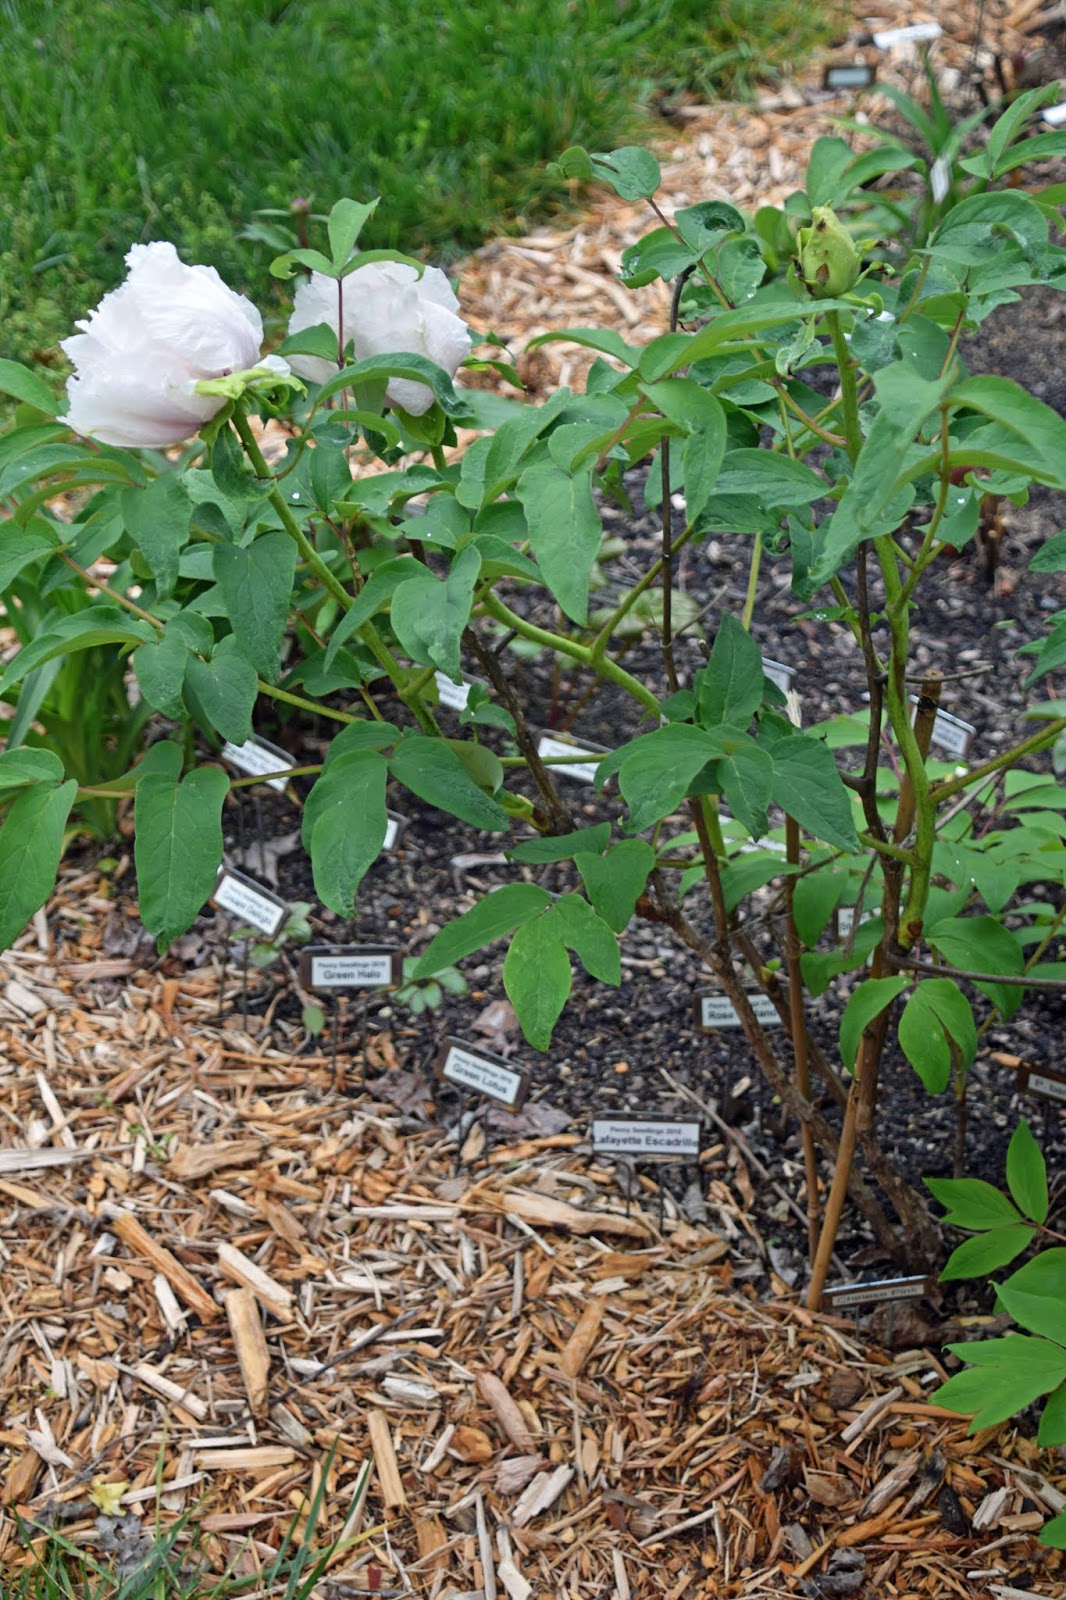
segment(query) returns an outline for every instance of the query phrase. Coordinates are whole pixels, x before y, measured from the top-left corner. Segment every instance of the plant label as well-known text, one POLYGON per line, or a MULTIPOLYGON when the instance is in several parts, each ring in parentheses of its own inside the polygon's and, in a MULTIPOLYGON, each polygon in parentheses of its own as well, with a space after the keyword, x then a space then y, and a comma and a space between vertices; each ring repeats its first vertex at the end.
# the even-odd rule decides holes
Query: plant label
MULTIPOLYGON (((723 995, 703 995, 696 999, 696 1022, 701 1031, 715 1031, 726 1028, 737 1028, 741 1026, 740 1019, 731 1001, 723 995)), ((782 1018, 770 997, 760 991, 747 993, 747 998, 758 1021, 764 1026, 782 1026, 782 1018)))
POLYGON ((926 1292, 928 1280, 924 1274, 915 1276, 878 1280, 865 1283, 837 1285, 826 1289, 822 1296, 822 1309, 831 1311, 849 1309, 868 1304, 883 1304, 920 1299, 926 1292))
POLYGON ((702 1128, 699 1120, 650 1117, 593 1118, 589 1135, 593 1154, 629 1155, 640 1158, 665 1157, 681 1161, 697 1161, 702 1147, 702 1128))
POLYGON ((477 1094, 494 1101, 513 1111, 519 1110, 524 1102, 530 1085, 529 1073, 478 1046, 473 1046, 455 1038, 447 1038, 434 1065, 435 1077, 460 1089, 477 1094))
POLYGON ((271 939, 278 933, 288 914, 288 905, 284 900, 245 875, 224 867, 220 871, 210 903, 242 923, 259 930, 271 939))
POLYGON ((876 66, 863 62, 856 62, 826 67, 823 79, 823 87, 827 90, 852 90, 866 87, 872 84, 876 77, 876 66))
MULTIPOLYGON (((239 746, 227 740, 224 744, 221 753, 223 760, 236 769, 249 775, 276 773, 293 767, 294 763, 290 755, 285 751, 263 739, 254 736, 239 746)), ((279 792, 285 791, 287 780, 280 775, 266 779, 267 786, 279 792)))
MULTIPOLYGON (((943 750, 950 756, 961 759, 967 755, 976 732, 976 727, 946 711, 938 710, 935 717, 931 737, 931 743, 943 750)), ((918 702, 917 697, 911 696, 911 704, 917 706, 918 702)))
POLYGON ((402 953, 397 947, 381 945, 306 946, 300 955, 299 969, 302 986, 312 990, 348 990, 397 987, 402 981, 402 953))
POLYGON ((596 772, 602 757, 609 752, 594 746, 583 745, 564 737, 543 733, 538 740, 537 751, 542 758, 560 758, 575 754, 591 759, 567 762, 561 760, 550 768, 551 772, 561 774, 582 783, 595 784, 596 772))
POLYGON ((763 658, 762 665, 764 676, 770 680, 782 693, 787 695, 791 689, 795 673, 795 669, 787 665, 768 658, 763 658))
POLYGON ((401 833, 406 825, 407 819, 399 814, 389 811, 387 815, 387 823, 382 848, 386 853, 393 850, 401 833))
POLYGON ((434 673, 434 678, 438 692, 440 704, 450 710, 463 711, 467 707, 470 691, 473 686, 472 682, 465 680, 460 684, 455 684, 446 673, 439 670, 434 673))
POLYGON ((1053 127, 1058 127, 1066 123, 1066 101, 1042 109, 1041 116, 1043 121, 1053 127))
MULTIPOLYGON (((836 912, 837 934, 838 939, 845 939, 850 935, 855 925, 855 917, 856 907, 852 905, 843 905, 838 907, 836 912)), ((859 920, 861 924, 869 921, 878 914, 875 910, 865 908, 859 920)))
POLYGON ((1047 1072, 1039 1073, 1024 1067, 1019 1070, 1017 1087, 1021 1091, 1060 1104, 1066 1104, 1066 1078, 1047 1072))
POLYGON ((871 36, 874 46, 881 50, 888 50, 895 46, 910 42, 930 41, 940 37, 942 30, 939 22, 924 22, 873 32, 871 36))

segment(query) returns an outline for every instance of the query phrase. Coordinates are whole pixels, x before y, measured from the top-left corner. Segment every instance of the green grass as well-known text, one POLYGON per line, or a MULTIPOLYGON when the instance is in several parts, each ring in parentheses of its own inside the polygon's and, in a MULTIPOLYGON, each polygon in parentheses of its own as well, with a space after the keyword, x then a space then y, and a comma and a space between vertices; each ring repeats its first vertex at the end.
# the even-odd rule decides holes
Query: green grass
POLYGON ((123 277, 122 258, 132 241, 170 237, 186 259, 213 263, 228 281, 280 315, 284 293, 268 276, 269 242, 237 236, 260 208, 287 209, 301 195, 325 212, 341 194, 384 197, 365 243, 453 259, 497 230, 520 227, 560 196, 542 167, 571 142, 604 149, 649 131, 637 108, 690 86, 703 94, 745 86, 825 38, 837 0, 797 8, 790 0, 388 0, 380 7, 342 0, 0 0, 0 317, 2 354, 28 359, 47 354, 84 311, 123 277))

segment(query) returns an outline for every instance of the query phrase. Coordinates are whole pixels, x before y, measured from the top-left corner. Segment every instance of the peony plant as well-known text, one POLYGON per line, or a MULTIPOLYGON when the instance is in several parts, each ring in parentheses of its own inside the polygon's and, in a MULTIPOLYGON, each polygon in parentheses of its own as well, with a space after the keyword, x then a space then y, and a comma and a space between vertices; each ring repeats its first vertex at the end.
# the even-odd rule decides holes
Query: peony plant
MULTIPOLYGON (((864 246, 841 221, 867 184, 918 159, 888 145, 856 157, 839 139, 818 141, 803 191, 751 218, 718 199, 682 208, 625 252, 622 282, 672 284, 673 324, 643 348, 609 328, 559 334, 595 352, 586 387, 534 406, 462 388, 470 343, 453 295, 433 268, 357 248, 371 206, 344 199, 330 213, 324 247, 294 250, 273 265, 282 282, 301 271, 288 338, 263 359, 257 315, 207 269, 182 267, 167 245, 131 252, 129 282, 104 301, 68 350, 78 365, 64 418, 39 374, 0 363, 0 384, 18 403, 14 428, 0 443, 0 592, 16 610, 30 591, 50 597, 39 631, 4 663, 0 699, 18 706, 37 672, 103 644, 131 668, 160 736, 106 793, 132 801, 141 916, 162 949, 189 925, 212 892, 222 853, 222 804, 234 783, 218 747, 246 741, 271 702, 336 729, 303 800, 302 836, 321 901, 347 918, 386 837, 389 785, 504 843, 515 877, 434 935, 410 975, 418 983, 505 939, 503 979, 528 1042, 545 1050, 572 986, 572 957, 603 983, 620 982, 620 937, 635 915, 657 922, 701 958, 774 1092, 802 1126, 812 1262, 808 1299, 818 1305, 848 1194, 884 1248, 933 1260, 939 1233, 876 1139, 877 1080, 890 1032, 929 1092, 964 1091, 982 1025, 1014 1013, 1027 985, 1059 981, 1042 960, 1063 916, 1027 886, 1066 883, 1066 849, 1047 815, 1066 811, 1066 790, 1023 764, 1066 734, 1062 706, 1036 707, 1011 748, 966 769, 930 756, 941 682, 929 676, 912 706, 914 597, 939 554, 975 539, 986 495, 1024 497, 1033 482, 1066 489, 1066 422, 1014 382, 965 372, 962 335, 1033 285, 1066 283, 1052 202, 999 181, 1023 160, 1042 91, 1021 97, 989 131, 990 170, 914 255, 864 246), (763 562, 786 562, 797 609, 850 629, 866 670, 869 709, 819 726, 799 726, 751 634, 763 562), (591 693, 612 690, 617 748, 583 757, 620 795, 621 821, 590 821, 566 796, 573 755, 545 749, 511 668, 508 642, 581 671, 591 693), (712 537, 743 542, 752 562, 746 603, 705 619, 705 661, 686 671, 678 639, 680 553, 712 537), (663 525, 659 551, 604 605, 597 586, 609 553, 600 512, 638 469, 663 525), (838 1060, 829 1059, 810 1021, 818 997, 833 987, 844 1004, 838 1060), (254 413, 282 417, 285 457, 267 462, 254 413), (659 645, 655 666, 637 672, 627 652, 635 622, 659 645), (810 1094, 813 1078, 839 1108, 839 1131, 810 1094), (462 690, 462 721, 441 708, 441 684, 462 690), (60 493, 80 496, 72 522, 55 512, 60 493), (833 940, 837 909, 852 912, 852 932, 833 940), (377 466, 353 476, 353 450, 377 466)), ((0 752, 0 943, 11 943, 50 890, 78 785, 45 743, 0 752)), ((564 153, 561 175, 607 182, 627 201, 655 198, 660 169, 646 150, 564 153)), ((1063 657, 1066 612, 1034 654, 1033 680, 1063 657)), ((1061 536, 1036 557, 1044 572, 1066 570, 1061 536)), ((1039 135, 1031 155, 1066 154, 1066 135, 1039 135)))

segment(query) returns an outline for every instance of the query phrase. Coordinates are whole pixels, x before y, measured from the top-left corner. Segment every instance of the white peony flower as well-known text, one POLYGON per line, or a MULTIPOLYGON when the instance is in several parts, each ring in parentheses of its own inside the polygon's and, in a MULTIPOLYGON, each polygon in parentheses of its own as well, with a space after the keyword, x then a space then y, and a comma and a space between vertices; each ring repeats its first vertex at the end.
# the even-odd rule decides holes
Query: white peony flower
MULTIPOLYGON (((343 306, 342 346, 351 343, 356 361, 377 355, 403 353, 422 355, 444 369, 451 378, 472 347, 469 331, 458 315, 459 304, 442 270, 427 267, 420 279, 412 265, 387 260, 364 264, 342 280, 341 290, 343 306)), ((338 328, 338 283, 322 274, 316 273, 296 291, 289 335, 320 323, 338 328)), ((387 400, 415 417, 424 414, 434 402, 429 386, 403 378, 391 378, 386 388, 387 400)), ((319 357, 295 355, 289 358, 295 373, 320 384, 335 374, 338 367, 319 357)))
MULTIPOLYGON (((250 301, 228 288, 213 267, 184 265, 170 242, 134 245, 127 255, 128 277, 119 288, 107 294, 87 319, 76 324, 83 331, 62 342, 62 348, 77 369, 68 382, 68 412, 63 419, 72 430, 113 446, 160 447, 180 443, 195 434, 225 403, 225 396, 196 394, 196 383, 261 366, 259 354, 263 331, 260 315, 250 301)), ((270 369, 287 374, 288 366, 278 358, 269 358, 270 369)))

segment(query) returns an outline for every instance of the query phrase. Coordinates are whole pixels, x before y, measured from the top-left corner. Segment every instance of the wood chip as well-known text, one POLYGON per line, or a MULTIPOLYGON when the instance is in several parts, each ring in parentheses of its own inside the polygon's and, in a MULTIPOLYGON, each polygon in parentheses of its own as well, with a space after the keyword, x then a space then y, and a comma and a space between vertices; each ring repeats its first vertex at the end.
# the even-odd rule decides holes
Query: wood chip
POLYGON ((176 1295, 205 1322, 213 1322, 220 1314, 220 1308, 214 1299, 170 1251, 153 1238, 133 1214, 117 1206, 110 1205, 103 1208, 102 1212, 113 1231, 131 1250, 151 1263, 165 1278, 176 1295))
POLYGON ((254 1416, 262 1416, 268 1408, 270 1359, 256 1297, 250 1288, 240 1288, 225 1292, 224 1304, 250 1408, 254 1416))
POLYGON ((293 1306, 292 1292, 280 1284, 237 1248, 226 1241, 221 1241, 217 1249, 218 1264, 225 1275, 243 1287, 250 1289, 263 1306, 282 1322, 291 1321, 293 1306))
POLYGON ((373 1407, 367 1414, 367 1426, 383 1503, 387 1509, 396 1509, 406 1506, 407 1500, 393 1444, 390 1423, 385 1413, 373 1407))

